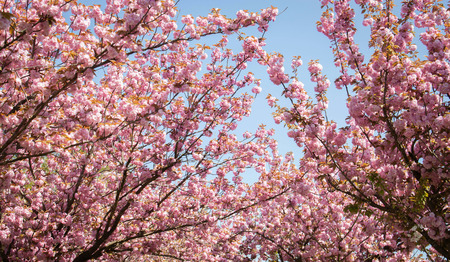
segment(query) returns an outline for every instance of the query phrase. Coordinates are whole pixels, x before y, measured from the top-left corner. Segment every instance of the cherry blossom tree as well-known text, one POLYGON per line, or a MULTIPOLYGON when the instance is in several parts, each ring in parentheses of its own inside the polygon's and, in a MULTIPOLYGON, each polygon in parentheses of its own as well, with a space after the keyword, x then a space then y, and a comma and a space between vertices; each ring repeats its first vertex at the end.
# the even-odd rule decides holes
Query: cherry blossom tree
POLYGON ((95 259, 114 261, 130 259, 139 260, 216 260, 222 257, 217 250, 232 251, 240 240, 227 227, 232 217, 266 199, 245 199, 249 186, 242 182, 242 174, 248 167, 263 171, 268 158, 278 158, 275 140, 269 137, 274 133, 261 127, 253 134, 247 133, 242 139, 232 132, 243 118, 249 115, 254 96, 261 91, 259 80, 245 70, 247 63, 264 55, 264 40, 259 37, 239 37, 243 49, 234 51, 227 47, 228 35, 235 35, 246 27, 256 26, 262 36, 278 12, 274 7, 255 13, 240 10, 234 18, 227 18, 215 10, 205 17, 184 16, 176 22, 176 3, 171 0, 111 0, 104 6, 86 6, 74 0, 26 1, 2 0, 0 14, 0 255, 3 261, 84 261, 95 259), (221 39, 213 47, 195 43, 209 35, 222 35, 221 39))
MULTIPOLYGON (((316 61, 311 61, 308 66, 315 92, 314 99, 310 98, 296 75, 290 79, 282 69, 280 58, 267 57, 268 72, 274 83, 284 87, 283 95, 291 101, 292 107, 288 108, 278 107, 275 121, 284 123, 290 129, 288 134, 304 151, 298 167, 309 173, 313 181, 326 183, 331 194, 340 193, 353 200, 344 204, 346 213, 366 216, 363 224, 366 228, 356 225, 355 229, 376 238, 386 233, 390 235, 385 244, 384 250, 400 249, 409 252, 417 249, 427 253, 428 259, 439 261, 450 258, 450 203, 449 136, 450 116, 449 112, 450 70, 450 7, 441 1, 415 0, 408 1, 376 0, 343 0, 337 1, 321 0, 325 10, 318 24, 318 30, 328 37, 332 43, 336 66, 340 69, 340 76, 333 82, 338 89, 346 89, 348 114, 345 127, 340 128, 325 115, 329 103, 325 93, 332 83, 322 73, 323 67, 316 61), (361 51, 356 41, 358 10, 361 10, 362 25, 370 30, 369 57, 361 51), (389 232, 381 230, 371 231, 382 223, 389 232)), ((293 66, 295 73, 302 61, 294 58, 293 66)), ((276 102, 276 98, 269 96, 268 100, 271 105, 276 102)), ((284 246, 275 238, 277 245, 284 246)))
POLYGON ((257 206, 240 214, 235 220, 234 232, 246 235, 240 246, 241 254, 245 255, 249 260, 274 261, 374 261, 379 260, 410 261, 410 250, 396 244, 398 235, 393 232, 374 216, 364 212, 349 213, 346 209, 348 205, 352 204, 351 198, 338 191, 329 192, 326 182, 315 179, 316 175, 310 171, 311 164, 297 169, 292 158, 286 157, 275 169, 261 175, 260 181, 253 185, 252 197, 267 200, 258 202, 257 206), (268 197, 275 192, 279 192, 279 196, 268 200, 268 197))
POLYGON ((235 18, 226 18, 215 8, 205 17, 184 16, 177 21, 176 2, 171 0, 110 0, 103 6, 86 6, 74 0, 2 0, 0 14, 0 255, 3 261, 128 261, 252 261, 312 261, 316 260, 339 261, 410 260, 412 250, 422 250, 432 260, 449 259, 449 143, 450 11, 441 1, 413 0, 395 3, 391 0, 321 0, 325 9, 317 28, 330 39, 340 76, 335 82, 336 87, 347 91, 349 114, 346 127, 340 128, 325 115, 328 104, 326 92, 331 84, 318 61, 311 61, 307 67, 316 92, 312 99, 296 74, 302 64, 299 57, 292 62, 294 76, 285 74, 283 55, 264 52, 264 35, 278 11, 272 7, 257 13, 238 11, 235 18), (261 126, 252 133, 237 134, 238 123, 250 114, 255 95, 261 92, 261 81, 245 69, 252 60, 266 66, 271 82, 284 87, 282 95, 293 104, 289 109, 279 106, 275 97, 267 96, 269 105, 275 107, 275 123, 284 123, 303 153, 297 166, 292 155, 280 156, 273 132, 261 126), (357 6, 362 9, 362 25, 370 29, 370 59, 366 59, 355 42, 357 6), (244 184, 242 175, 250 167, 261 177, 254 185, 244 184), (230 35, 239 40, 242 48, 233 51, 228 45, 230 35), (260 31, 259 36, 245 36, 242 32, 253 26, 260 31), (212 35, 219 39, 214 45, 204 45, 202 40, 212 35), (427 49, 428 57, 421 59, 420 45, 427 49))

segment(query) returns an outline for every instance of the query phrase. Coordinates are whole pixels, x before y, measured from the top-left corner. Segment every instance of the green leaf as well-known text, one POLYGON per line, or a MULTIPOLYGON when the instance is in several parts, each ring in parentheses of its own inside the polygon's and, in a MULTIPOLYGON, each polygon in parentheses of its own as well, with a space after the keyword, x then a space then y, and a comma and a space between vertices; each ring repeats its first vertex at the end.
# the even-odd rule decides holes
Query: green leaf
POLYGON ((350 204, 344 207, 344 211, 347 212, 354 214, 358 213, 360 209, 359 205, 357 204, 350 204))
POLYGON ((12 20, 12 17, 16 17, 14 15, 8 12, 0 12, 0 15, 9 20, 12 20))

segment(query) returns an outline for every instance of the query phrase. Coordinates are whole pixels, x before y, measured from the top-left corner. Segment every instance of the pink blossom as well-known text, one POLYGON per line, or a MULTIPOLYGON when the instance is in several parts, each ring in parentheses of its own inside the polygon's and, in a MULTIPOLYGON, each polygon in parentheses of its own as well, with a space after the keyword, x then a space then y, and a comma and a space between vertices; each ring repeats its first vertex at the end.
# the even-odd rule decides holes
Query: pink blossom
POLYGON ((312 74, 317 74, 321 72, 323 68, 321 64, 317 63, 311 63, 308 68, 309 72, 312 74))
POLYGON ((262 90, 263 89, 259 86, 256 86, 252 88, 252 92, 256 94, 259 94, 262 90))

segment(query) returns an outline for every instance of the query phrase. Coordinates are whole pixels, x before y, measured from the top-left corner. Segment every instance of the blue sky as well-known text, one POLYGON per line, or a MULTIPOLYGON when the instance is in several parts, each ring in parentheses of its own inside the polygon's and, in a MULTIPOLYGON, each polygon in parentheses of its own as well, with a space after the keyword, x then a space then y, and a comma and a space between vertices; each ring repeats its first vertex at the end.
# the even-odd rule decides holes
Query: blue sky
MULTIPOLYGON (((324 72, 332 83, 339 73, 334 65, 332 52, 329 39, 316 30, 316 23, 323 11, 318 0, 234 0, 226 1, 214 0, 210 1, 198 0, 182 0, 177 4, 181 15, 206 16, 212 8, 221 8, 221 13, 230 17, 234 17, 237 11, 242 9, 255 12, 271 6, 278 7, 280 14, 275 22, 271 23, 269 30, 265 35, 267 44, 265 48, 270 52, 278 52, 284 55, 286 72, 290 74, 290 61, 293 56, 301 56, 304 63, 300 70, 300 78, 309 94, 313 95, 313 85, 309 81, 309 75, 307 71, 307 62, 318 59, 324 68, 324 72)), ((256 99, 252 113, 249 119, 245 119, 244 129, 254 131, 260 122, 276 130, 276 136, 279 141, 279 148, 282 153, 293 151, 298 159, 300 151, 286 134, 286 129, 279 125, 275 125, 271 115, 272 109, 266 104, 265 97, 269 93, 280 99, 282 87, 273 85, 268 78, 264 67, 255 65, 249 65, 249 69, 255 73, 255 77, 262 79, 263 92, 256 99)), ((342 126, 347 114, 345 90, 336 90, 332 85, 328 94, 330 102, 328 113, 329 118, 334 120, 342 126)), ((254 33, 258 33, 255 29, 254 33)))

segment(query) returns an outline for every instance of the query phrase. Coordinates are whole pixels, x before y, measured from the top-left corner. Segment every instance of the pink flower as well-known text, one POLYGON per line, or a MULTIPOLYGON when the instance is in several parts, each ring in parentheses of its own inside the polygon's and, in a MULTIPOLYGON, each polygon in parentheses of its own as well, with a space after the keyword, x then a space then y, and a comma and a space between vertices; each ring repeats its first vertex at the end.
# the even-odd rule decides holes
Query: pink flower
POLYGON ((317 74, 321 72, 323 68, 322 65, 316 62, 313 62, 312 64, 311 62, 308 68, 309 72, 312 74, 317 74))
POLYGON ((74 31, 81 30, 79 31, 84 31, 88 28, 90 24, 90 20, 81 16, 76 16, 71 26, 74 31))
POLYGON ((188 24, 192 24, 194 22, 194 18, 190 15, 185 15, 187 16, 183 16, 181 20, 183 22, 181 23, 188 24))
POLYGON ((275 97, 270 95, 267 99, 267 101, 269 105, 269 106, 273 107, 275 103, 278 99, 275 97))
POLYGON ((367 18, 369 19, 364 19, 362 24, 365 26, 368 26, 373 24, 373 19, 371 18, 367 18))
POLYGON ((301 66, 303 63, 304 62, 300 59, 293 59, 292 62, 291 67, 294 69, 301 66))
POLYGON ((259 86, 256 86, 252 88, 252 92, 256 94, 259 94, 262 90, 263 89, 259 86))

